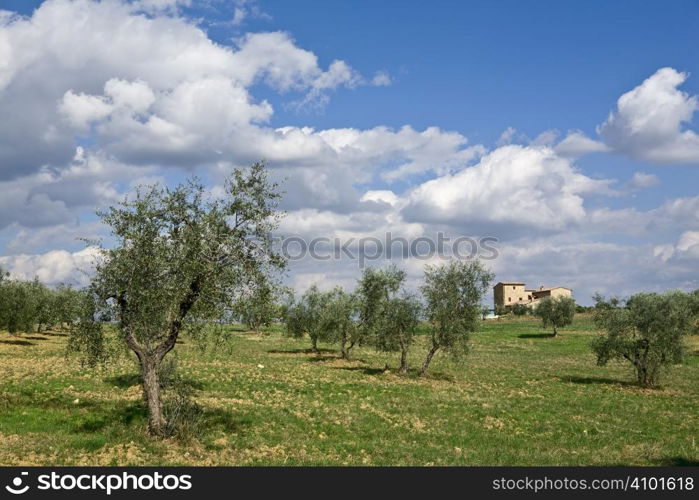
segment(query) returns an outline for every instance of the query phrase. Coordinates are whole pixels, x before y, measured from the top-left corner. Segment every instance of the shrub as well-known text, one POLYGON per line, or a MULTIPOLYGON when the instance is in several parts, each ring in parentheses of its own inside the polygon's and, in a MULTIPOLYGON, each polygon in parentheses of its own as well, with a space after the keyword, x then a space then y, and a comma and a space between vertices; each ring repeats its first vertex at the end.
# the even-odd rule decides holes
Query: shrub
POLYGON ((531 311, 530 307, 524 304, 515 304, 512 308, 512 313, 516 316, 523 316, 529 314, 531 311))

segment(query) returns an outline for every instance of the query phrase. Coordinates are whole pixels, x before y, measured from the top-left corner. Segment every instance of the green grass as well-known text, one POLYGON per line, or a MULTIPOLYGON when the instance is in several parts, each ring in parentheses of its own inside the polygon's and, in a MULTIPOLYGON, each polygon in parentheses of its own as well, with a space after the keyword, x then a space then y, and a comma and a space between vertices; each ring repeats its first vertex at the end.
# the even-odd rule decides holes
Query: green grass
MULTIPOLYGON (((699 355, 699 338, 690 338, 690 354, 686 364, 674 367, 657 390, 643 390, 632 383, 633 375, 625 364, 597 367, 587 344, 595 336, 589 319, 583 316, 556 338, 549 337, 532 319, 488 320, 473 338, 472 352, 458 365, 440 352, 434 360, 431 378, 396 375, 398 356, 359 349, 351 363, 338 359, 331 345, 318 357, 307 352, 308 342, 282 337, 276 328, 267 336, 236 331, 226 349, 202 354, 186 336, 176 348, 180 374, 195 383, 195 399, 205 409, 202 435, 192 442, 148 438, 135 363, 126 358, 105 368, 83 370, 75 359, 65 358, 65 335, 31 334, 16 338, 0 332, 0 465, 104 464, 109 465, 172 464, 235 465, 660 465, 699 463, 699 355)), ((418 366, 425 351, 425 337, 412 349, 411 366, 418 366)))

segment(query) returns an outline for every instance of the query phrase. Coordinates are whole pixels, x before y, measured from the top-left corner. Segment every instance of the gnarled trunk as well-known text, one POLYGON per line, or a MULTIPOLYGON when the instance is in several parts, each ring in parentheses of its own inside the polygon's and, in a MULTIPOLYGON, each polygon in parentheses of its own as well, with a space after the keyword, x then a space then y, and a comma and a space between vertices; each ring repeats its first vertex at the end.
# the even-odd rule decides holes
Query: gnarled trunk
POLYGON ((402 374, 407 374, 408 370, 408 347, 406 343, 401 343, 401 355, 399 373, 402 374))
POLYGON ((162 436, 165 434, 166 422, 163 412, 161 397, 161 393, 159 367, 159 361, 156 356, 143 356, 141 360, 142 380, 145 401, 148 409, 149 425, 148 423, 149 430, 153 435, 162 436))
POLYGON ((340 355, 342 359, 348 360, 350 359, 349 350, 347 347, 347 343, 346 339, 342 338, 341 343, 340 355))
POLYGON ((433 345, 429 351, 423 364, 420 372, 420 376, 425 376, 427 373, 429 366, 430 363, 434 355, 437 351, 439 348, 439 346, 433 344, 433 345))

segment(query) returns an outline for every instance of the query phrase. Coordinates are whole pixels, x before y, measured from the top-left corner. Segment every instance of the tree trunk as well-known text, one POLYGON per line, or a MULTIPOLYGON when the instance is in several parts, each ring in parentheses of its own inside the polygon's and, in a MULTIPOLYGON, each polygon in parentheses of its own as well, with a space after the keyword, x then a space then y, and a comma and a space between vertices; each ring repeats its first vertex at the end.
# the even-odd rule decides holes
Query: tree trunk
POLYGON ((311 337, 311 342, 312 344, 311 351, 316 354, 319 354, 319 351, 317 347, 317 338, 315 337, 311 337))
POLYGON ((430 363, 434 355, 437 351, 439 347, 433 344, 426 357, 425 361, 424 361, 420 372, 420 376, 425 376, 427 373, 429 366, 430 363))
POLYGON ((637 376, 638 382, 640 386, 646 388, 650 388, 654 387, 655 383, 654 377, 650 373, 645 365, 639 364, 637 367, 637 376))
POLYGON ((350 359, 350 352, 355 345, 356 341, 354 340, 352 340, 346 350, 347 354, 347 359, 350 359))
POLYGON ((350 358, 349 354, 349 350, 347 347, 347 343, 346 339, 343 338, 341 341, 341 345, 340 354, 342 359, 349 360, 350 358))
POLYGON ((149 430, 153 435, 159 436, 163 436, 165 433, 166 422, 163 413, 159 375, 159 363, 156 357, 152 356, 144 356, 141 361, 143 390, 144 392, 144 398, 148 408, 149 430))
POLYGON ((408 349, 407 345, 401 344, 401 355, 399 373, 402 374, 407 374, 408 372, 408 349))
POLYGON ((554 323, 553 328, 553 337, 557 337, 558 335, 556 326, 554 323))

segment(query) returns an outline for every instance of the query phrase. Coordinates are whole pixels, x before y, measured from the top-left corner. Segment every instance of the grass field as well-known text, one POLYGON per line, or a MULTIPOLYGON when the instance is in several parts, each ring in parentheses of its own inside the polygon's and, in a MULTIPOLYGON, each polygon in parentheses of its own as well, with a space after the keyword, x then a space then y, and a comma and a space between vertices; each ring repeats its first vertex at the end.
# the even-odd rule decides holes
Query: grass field
MULTIPOLYGON (((675 465, 699 464, 699 338, 691 337, 688 363, 673 368, 658 390, 643 390, 632 384, 633 375, 626 365, 597 366, 587 344, 595 336, 589 318, 581 317, 557 338, 549 338, 533 319, 489 320, 473 338, 473 352, 459 365, 440 354, 434 360, 431 378, 402 377, 394 373, 399 356, 358 349, 355 362, 342 361, 330 349, 318 356, 307 353, 308 341, 289 339, 274 332, 267 337, 238 331, 223 350, 202 354, 186 336, 176 350, 180 373, 196 387, 195 398, 205 411, 201 436, 189 442, 151 439, 145 433, 146 421, 135 364, 129 359, 95 370, 82 369, 76 360, 65 357, 66 335, 58 332, 13 337, 0 332, 0 465, 147 465, 170 464, 223 465, 675 465)), ((414 345, 411 362, 416 367, 426 350, 422 344, 414 345)))

